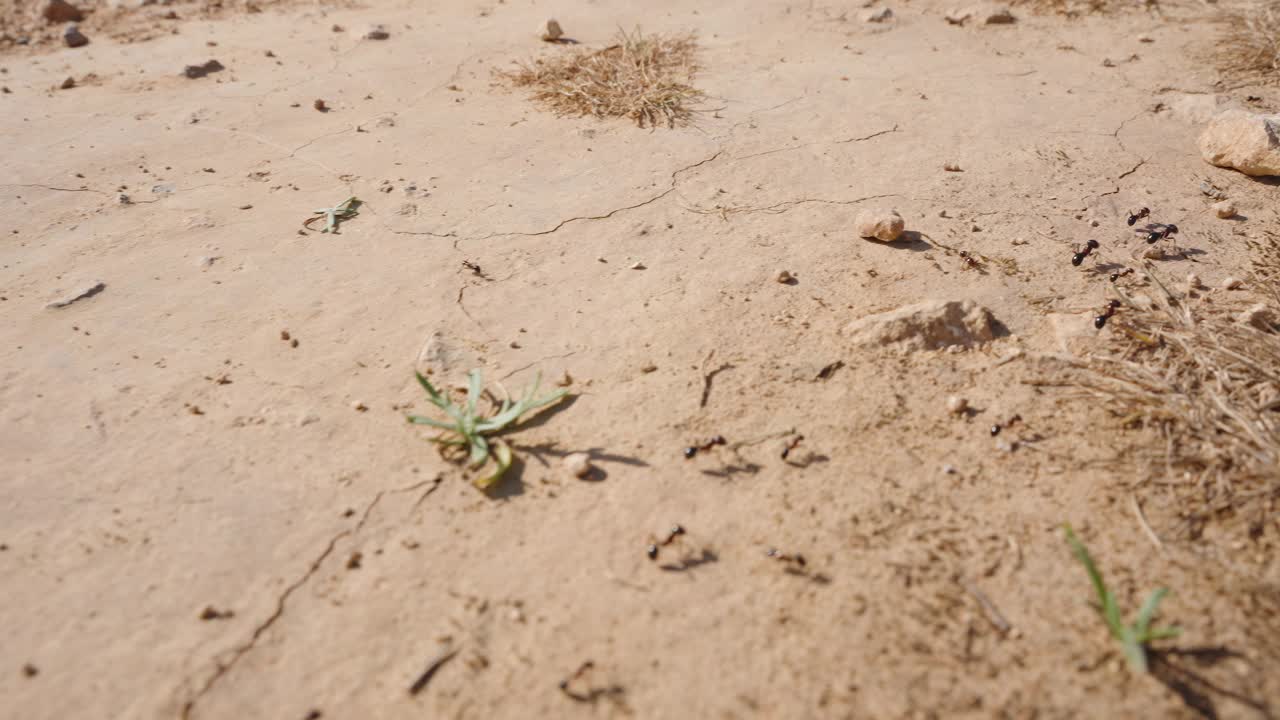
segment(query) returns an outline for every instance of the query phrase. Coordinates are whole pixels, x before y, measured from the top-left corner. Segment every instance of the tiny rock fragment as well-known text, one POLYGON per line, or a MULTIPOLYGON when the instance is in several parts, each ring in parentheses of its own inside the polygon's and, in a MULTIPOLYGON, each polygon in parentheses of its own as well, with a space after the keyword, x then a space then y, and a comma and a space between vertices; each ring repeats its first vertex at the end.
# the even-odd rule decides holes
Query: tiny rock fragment
POLYGON ((217 256, 200 256, 197 260, 197 265, 202 268, 207 268, 212 266, 218 258, 217 256))
POLYGON ((641 262, 637 261, 630 266, 630 269, 637 270, 642 270, 647 269, 645 265, 641 262))
POLYGON ((893 346, 905 351, 938 350, 950 347, 961 349, 967 346, 992 340, 994 336, 995 320, 989 310, 969 300, 929 300, 889 311, 863 317, 846 325, 842 332, 860 345, 877 346, 893 346))
POLYGON ((642 373, 648 374, 654 372, 658 369, 656 365, 652 363, 647 363, 640 368, 642 373))
POLYGON ((200 65, 189 65, 184 67, 183 75, 189 79, 196 79, 203 78, 211 73, 223 71, 225 68, 217 59, 212 59, 200 65))
POLYGON ((1016 22, 1016 18, 1012 13, 1008 7, 997 5, 985 6, 978 14, 983 18, 984 24, 1011 24, 1016 22))
POLYGON ((77 48, 89 44, 89 38, 82 33, 74 22, 66 26, 63 34, 63 38, 66 45, 71 48, 77 48))
POLYGON ((775 278, 778 283, 784 284, 788 284, 794 281, 794 276, 788 271, 784 269, 778 272, 775 278))
POLYGON ((944 163, 943 169, 948 172, 963 172, 963 171, 959 164, 955 163, 944 163))
POLYGON ((1196 290, 1204 287, 1201 278, 1195 273, 1189 273, 1186 277, 1186 285, 1189 290, 1196 290))
POLYGON ((37 676, 39 673, 39 669, 34 665, 30 663, 27 663, 23 665, 22 671, 24 676, 29 678, 37 676))
POLYGON ((70 305, 80 300, 86 299, 98 294, 104 290, 106 286, 103 281, 97 281, 75 291, 61 299, 48 303, 46 307, 50 309, 62 308, 70 305))
POLYGON ((76 82, 73 77, 68 76, 59 86, 62 90, 71 89, 76 87, 76 82))
POLYGON ((581 479, 586 478, 591 472, 593 468, 590 460, 590 456, 586 453, 573 453, 566 456, 563 461, 565 469, 576 478, 581 479))
POLYGON ((1157 246, 1153 246, 1148 248, 1144 251, 1142 256, 1147 259, 1156 260, 1162 260, 1166 258, 1166 255, 1163 248, 1157 246))
POLYGON ((351 404, 352 409, 356 410, 358 412, 364 412, 368 410, 368 407, 361 401, 353 401, 351 404))
POLYGON ((950 396, 947 400, 947 408, 950 413, 956 415, 964 414, 968 408, 968 404, 967 399, 959 396, 950 396))
POLYGON ((859 237, 889 242, 896 240, 901 236, 905 228, 905 221, 895 210, 879 208, 861 211, 855 218, 855 230, 859 237))
POLYGON ((1139 35, 1137 38, 1139 42, 1146 43, 1153 43, 1154 39, 1148 35, 1139 35))
POLYGON ((368 29, 364 35, 364 38, 370 40, 389 40, 390 34, 384 25, 378 24, 373 24, 368 29))
POLYGON ((1228 277, 1223 282, 1221 287, 1225 290, 1235 290, 1240 289, 1243 285, 1242 281, 1233 277, 1228 277))
POLYGON ((563 29, 556 19, 548 19, 540 29, 540 36, 543 41, 552 42, 560 40, 564 34, 563 29))
POLYGON ((65 0, 47 0, 41 7, 41 16, 51 24, 83 21, 83 13, 76 7, 65 0))
POLYGON ((313 103, 314 109, 321 112, 328 112, 330 108, 327 106, 326 102, 322 99, 316 99, 313 103))
POLYGON ((567 370, 563 372, 563 373, 561 378, 556 381, 556 385, 560 387, 569 387, 573 382, 573 378, 567 370))
POLYGON ((1200 185, 1200 191, 1204 194, 1216 200, 1227 200, 1227 194, 1222 190, 1213 185, 1207 181, 1202 181, 1200 185))
POLYGON ((354 551, 350 555, 346 564, 346 568, 349 570, 359 569, 362 564, 363 554, 359 551, 354 551))
POLYGON ((227 619, 234 617, 234 612, 229 610, 227 611, 220 611, 211 606, 206 606, 198 618, 204 621, 227 619))
POLYGON ((1228 200, 1224 200, 1211 205, 1218 218, 1223 219, 1228 219, 1236 216, 1237 210, 1234 204, 1228 200))
POLYGON ((863 15, 863 21, 867 23, 882 23, 890 21, 895 16, 891 9, 886 7, 875 10, 871 10, 863 15))
POLYGON ((1238 318, 1240 323, 1251 326, 1264 331, 1271 331, 1276 322, 1274 313, 1265 303, 1259 303, 1243 311, 1238 318))

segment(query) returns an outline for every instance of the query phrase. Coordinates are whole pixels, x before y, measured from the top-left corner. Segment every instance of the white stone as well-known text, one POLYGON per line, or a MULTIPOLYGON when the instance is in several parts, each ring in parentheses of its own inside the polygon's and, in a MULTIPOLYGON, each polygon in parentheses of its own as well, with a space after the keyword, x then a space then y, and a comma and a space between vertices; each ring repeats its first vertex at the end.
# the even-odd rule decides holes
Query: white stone
POLYGON ((1200 277, 1194 273, 1189 273, 1186 277, 1186 283, 1189 290, 1195 290, 1203 288, 1203 284, 1200 277))
POLYGON ((775 279, 778 283, 785 284, 789 284, 794 280, 794 276, 788 271, 784 269, 778 272, 775 279))
POLYGON ((1237 209, 1231 201, 1227 200, 1223 200, 1211 206, 1218 218, 1227 219, 1234 217, 1237 213, 1237 209))
POLYGON ((1216 166, 1232 168, 1250 176, 1280 175, 1280 115, 1264 115, 1241 110, 1228 110, 1215 116, 1200 136, 1199 145, 1204 161, 1216 166))
POLYGON ((867 23, 883 23, 891 20, 894 15, 892 10, 888 8, 881 8, 881 9, 869 11, 863 15, 863 21, 867 23))
POLYGON ((898 239, 902 234, 905 228, 905 221, 895 210, 878 208, 863 210, 855 217, 855 230, 860 237, 888 242, 898 239))
POLYGON ((965 398, 958 396, 950 396, 947 400, 947 409, 951 414, 960 415, 966 412, 968 408, 968 403, 965 398))
POLYGON ((579 479, 585 479, 591 472, 593 467, 590 461, 590 456, 586 453, 579 452, 570 454, 564 457, 563 462, 565 468, 570 474, 579 479))

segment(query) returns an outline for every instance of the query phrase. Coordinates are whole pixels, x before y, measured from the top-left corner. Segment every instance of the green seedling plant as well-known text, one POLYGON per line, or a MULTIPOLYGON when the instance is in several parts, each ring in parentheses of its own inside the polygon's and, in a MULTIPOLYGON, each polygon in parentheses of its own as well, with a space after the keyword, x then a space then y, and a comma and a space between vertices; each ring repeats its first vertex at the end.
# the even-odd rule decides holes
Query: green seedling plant
POLYGON ((304 225, 308 225, 314 221, 324 218, 326 223, 322 233, 337 233, 340 222, 355 218, 359 213, 359 208, 363 203, 357 198, 352 196, 332 208, 322 208, 314 211, 314 217, 308 220, 304 225))
POLYGON ((494 435, 501 433, 520 421, 528 413, 556 404, 567 395, 568 390, 560 390, 540 398, 536 396, 541 377, 540 373, 532 385, 526 389, 519 400, 513 403, 509 396, 504 398, 496 413, 488 417, 483 417, 477 407, 483 391, 482 375, 479 369, 470 371, 467 393, 464 404, 457 405, 445 394, 437 390, 423 374, 415 373, 417 379, 428 395, 430 402, 450 416, 447 422, 417 415, 406 416, 410 423, 430 426, 445 431, 431 440, 443 446, 464 449, 467 454, 466 463, 471 470, 479 470, 492 455, 497 469, 489 474, 478 475, 472 482, 477 488, 485 490, 497 483, 512 463, 512 453, 509 444, 494 435))
POLYGON ((1114 593, 1107 587, 1098 568, 1084 544, 1077 537, 1069 525, 1065 525, 1065 535, 1074 556, 1084 567, 1101 604, 1099 611, 1111 634, 1122 646, 1125 657, 1134 671, 1144 673, 1148 671, 1147 647, 1153 641, 1172 638, 1180 635, 1180 628, 1173 626, 1162 628, 1151 628, 1152 622, 1157 613, 1159 604, 1168 591, 1166 587, 1157 588, 1146 599, 1132 624, 1125 624, 1114 593))

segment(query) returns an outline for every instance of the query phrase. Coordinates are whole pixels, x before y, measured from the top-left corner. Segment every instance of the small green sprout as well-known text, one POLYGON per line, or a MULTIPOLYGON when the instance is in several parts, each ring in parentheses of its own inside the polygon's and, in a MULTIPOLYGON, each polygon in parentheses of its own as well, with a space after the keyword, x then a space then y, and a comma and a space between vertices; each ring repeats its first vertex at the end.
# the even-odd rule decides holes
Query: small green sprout
POLYGON ((303 226, 309 228, 311 222, 324 218, 326 222, 325 228, 320 231, 324 233, 337 233, 340 222, 355 218, 359 214, 358 210, 363 203, 353 195, 332 208, 322 208, 314 211, 314 216, 305 222, 303 226))
POLYGON ((555 404, 566 396, 568 390, 560 390, 540 398, 535 398, 540 382, 540 374, 514 405, 509 397, 504 399, 496 414, 483 418, 476 408, 483 390, 481 370, 475 369, 470 372, 465 405, 456 405, 444 394, 439 391, 420 373, 414 373, 428 395, 431 403, 450 416, 448 422, 417 415, 406 416, 409 423, 426 425, 444 430, 433 442, 467 450, 467 466, 474 470, 480 468, 493 455, 497 468, 492 474, 479 476, 472 482, 477 488, 486 489, 497 483, 512 463, 512 453, 509 445, 500 438, 485 438, 500 433, 519 421, 524 414, 555 404))
POLYGON ((1175 626, 1151 629, 1152 621, 1157 612, 1159 603, 1168 592, 1167 588, 1158 588, 1151 593, 1140 609, 1134 622, 1128 625, 1124 623, 1114 594, 1107 587, 1097 567, 1087 549, 1074 533, 1070 525, 1064 525, 1065 535, 1074 556, 1084 566, 1101 604, 1100 613, 1112 636, 1121 643, 1125 655, 1132 669, 1144 673, 1148 671, 1147 647, 1153 641, 1177 637, 1181 629, 1175 626))

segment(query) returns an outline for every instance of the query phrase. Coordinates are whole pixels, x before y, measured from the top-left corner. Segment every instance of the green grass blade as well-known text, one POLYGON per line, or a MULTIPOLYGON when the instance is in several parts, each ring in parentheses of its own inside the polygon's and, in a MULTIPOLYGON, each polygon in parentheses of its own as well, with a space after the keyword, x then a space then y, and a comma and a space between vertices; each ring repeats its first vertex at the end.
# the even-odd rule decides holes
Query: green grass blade
POLYGON ((458 420, 462 419, 461 414, 455 406, 435 388, 421 373, 414 372, 420 384, 428 394, 430 402, 445 411, 451 416, 458 420))
POLYGON ((1134 629, 1139 639, 1144 639, 1148 637, 1151 623, 1158 609, 1160 602, 1168 592, 1167 588, 1162 587, 1155 590, 1149 595, 1140 610, 1134 624, 1134 629))
POLYGON ((1107 588, 1101 574, 1087 549, 1077 537, 1069 524, 1064 526, 1066 538, 1077 560, 1084 566, 1101 604, 1103 617, 1113 636, 1122 640, 1124 627, 1117 604, 1113 595, 1107 588))
POLYGON ((480 369, 473 369, 469 374, 469 381, 466 400, 467 404, 467 412, 468 416, 475 417, 477 405, 482 391, 482 378, 480 369))
POLYGON ((473 468, 483 464, 489 455, 489 446, 484 437, 478 434, 474 434, 466 436, 470 446, 469 465, 473 468))
POLYGON ((1124 653, 1132 670, 1139 673, 1146 673, 1148 669, 1148 662, 1145 646, 1134 636, 1132 628, 1124 627, 1122 633, 1122 644, 1124 653))
POLYGON ((456 424, 443 422, 422 416, 414 415, 409 415, 405 417, 409 423, 414 424, 426 425, 446 430, 457 430, 456 424))

